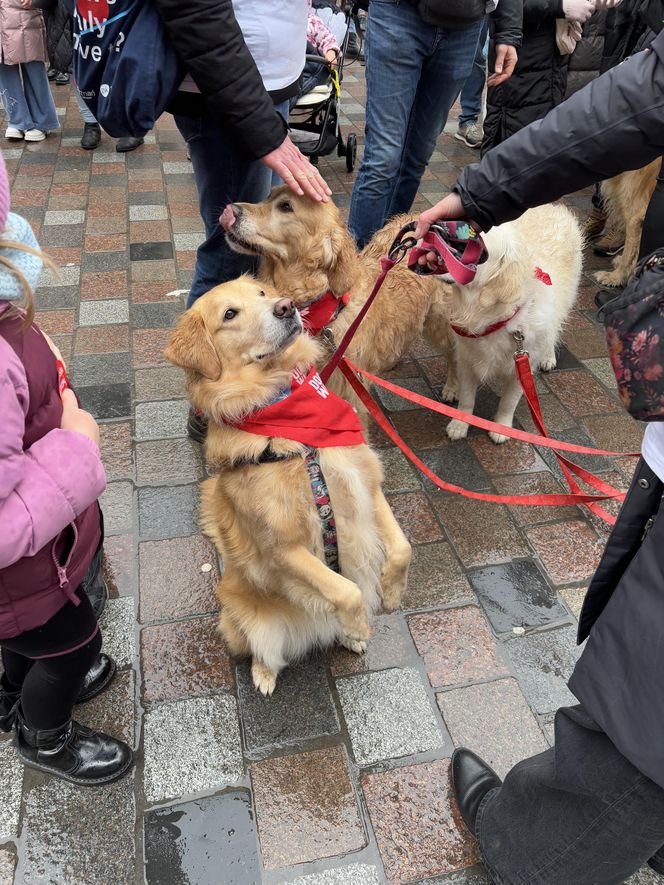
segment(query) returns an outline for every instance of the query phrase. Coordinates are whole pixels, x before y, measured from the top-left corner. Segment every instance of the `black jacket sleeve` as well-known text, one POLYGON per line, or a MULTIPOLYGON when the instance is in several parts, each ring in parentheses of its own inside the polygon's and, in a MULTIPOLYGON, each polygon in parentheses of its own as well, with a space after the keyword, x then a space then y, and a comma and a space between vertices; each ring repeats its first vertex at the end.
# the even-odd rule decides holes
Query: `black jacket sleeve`
POLYGON ((563 4, 563 0, 523 0, 523 24, 526 29, 535 29, 546 23, 550 22, 551 19, 564 18, 563 4))
POLYGON ((495 44, 505 44, 517 47, 521 45, 523 30, 523 12, 524 0, 500 0, 497 8, 492 14, 492 34, 495 44))
POLYGON ((231 136, 255 157, 259 158, 277 148, 286 138, 286 126, 281 116, 275 112, 273 103, 265 88, 255 63, 245 43, 230 0, 155 0, 156 7, 177 52, 205 99, 208 110, 222 121, 231 136))
POLYGON ((523 129, 487 153, 480 163, 465 167, 455 187, 469 216, 486 231, 493 226, 519 217, 526 209, 549 202, 600 180, 612 177, 624 171, 640 168, 664 154, 664 30, 647 50, 637 54, 593 81, 542 119, 523 129))

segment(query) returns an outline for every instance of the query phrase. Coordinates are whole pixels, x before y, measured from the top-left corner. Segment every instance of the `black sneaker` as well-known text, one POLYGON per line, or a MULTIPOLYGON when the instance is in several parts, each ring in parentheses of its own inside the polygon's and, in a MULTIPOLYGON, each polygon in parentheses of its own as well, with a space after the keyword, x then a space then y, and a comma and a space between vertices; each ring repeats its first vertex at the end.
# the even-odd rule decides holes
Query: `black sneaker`
POLYGON ((28 766, 78 785, 89 786, 107 784, 124 776, 130 770, 133 760, 132 749, 124 742, 86 727, 72 720, 57 729, 39 730, 28 727, 19 709, 16 725, 15 745, 19 758, 28 766))
POLYGON ((95 122, 96 123, 85 123, 83 135, 81 139, 81 147, 86 150, 94 150, 99 146, 101 139, 101 128, 99 124, 95 122))
POLYGON ((55 69, 55 68, 51 67, 47 70, 47 77, 49 81, 54 81, 57 76, 59 72, 55 69))
POLYGON ((206 416, 197 410, 190 408, 187 423, 187 433, 191 439, 202 444, 205 442, 208 426, 208 420, 206 416))

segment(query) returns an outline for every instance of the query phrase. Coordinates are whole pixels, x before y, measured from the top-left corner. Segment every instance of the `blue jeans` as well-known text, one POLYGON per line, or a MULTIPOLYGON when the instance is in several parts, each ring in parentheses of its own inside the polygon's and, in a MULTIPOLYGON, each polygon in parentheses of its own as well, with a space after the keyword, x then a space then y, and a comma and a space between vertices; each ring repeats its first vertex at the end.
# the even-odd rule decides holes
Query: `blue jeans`
POLYGON ((461 110, 459 118, 459 125, 477 121, 480 116, 482 108, 482 96, 486 80, 486 73, 489 42, 488 29, 488 17, 486 17, 481 31, 472 71, 465 83, 460 94, 461 110))
POLYGON ((46 132, 58 130, 60 126, 50 88, 44 63, 39 61, 15 65, 0 63, 0 91, 9 126, 25 131, 36 129, 46 132))
MULTIPOLYGON (((176 116, 175 122, 189 148, 199 199, 200 213, 205 226, 206 240, 198 249, 194 275, 187 304, 189 308, 196 299, 219 284, 236 278, 244 273, 255 272, 258 261, 255 257, 237 254, 227 246, 223 229, 219 223, 219 215, 226 205, 233 202, 260 202, 269 195, 272 184, 272 171, 260 161, 253 159, 227 139, 221 125, 210 117, 196 117, 176 116)), ((285 117, 288 113, 288 101, 274 108, 285 117)))
POLYGON ((366 38, 366 77, 367 89, 364 157, 354 186, 350 209, 349 228, 361 248, 390 216, 410 210, 423 174, 447 119, 448 112, 472 70, 483 20, 464 30, 450 30, 433 26, 423 20, 413 5, 395 0, 371 0, 366 38))

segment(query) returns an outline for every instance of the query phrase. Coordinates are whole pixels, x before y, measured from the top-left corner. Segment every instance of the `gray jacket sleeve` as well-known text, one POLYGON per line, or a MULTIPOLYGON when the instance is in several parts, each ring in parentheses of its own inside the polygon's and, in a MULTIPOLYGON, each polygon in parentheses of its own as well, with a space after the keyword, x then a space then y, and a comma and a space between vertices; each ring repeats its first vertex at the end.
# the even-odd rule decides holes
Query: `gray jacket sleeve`
POLYGON ((637 54, 593 81, 543 118, 520 131, 486 154, 480 163, 465 167, 455 187, 469 216, 486 231, 493 226, 519 217, 526 209, 552 201, 597 181, 612 177, 624 171, 640 168, 664 154, 664 30, 648 50, 637 54))

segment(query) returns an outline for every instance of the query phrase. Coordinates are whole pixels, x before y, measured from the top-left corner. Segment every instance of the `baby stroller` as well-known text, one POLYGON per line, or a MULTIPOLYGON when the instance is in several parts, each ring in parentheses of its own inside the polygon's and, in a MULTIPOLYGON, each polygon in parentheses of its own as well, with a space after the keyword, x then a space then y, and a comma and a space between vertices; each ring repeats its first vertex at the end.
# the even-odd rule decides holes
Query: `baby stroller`
POLYGON ((357 136, 350 132, 345 142, 339 124, 340 92, 352 18, 356 13, 355 4, 349 3, 338 13, 346 18, 343 40, 339 41, 340 49, 336 67, 320 55, 307 52, 301 92, 291 107, 289 123, 291 139, 315 166, 320 156, 328 156, 336 150, 338 157, 345 157, 347 171, 352 172, 355 166, 357 154, 357 136))

